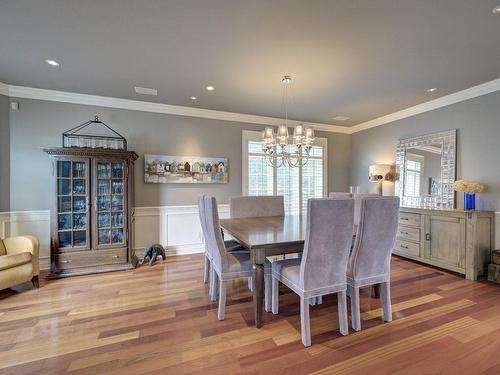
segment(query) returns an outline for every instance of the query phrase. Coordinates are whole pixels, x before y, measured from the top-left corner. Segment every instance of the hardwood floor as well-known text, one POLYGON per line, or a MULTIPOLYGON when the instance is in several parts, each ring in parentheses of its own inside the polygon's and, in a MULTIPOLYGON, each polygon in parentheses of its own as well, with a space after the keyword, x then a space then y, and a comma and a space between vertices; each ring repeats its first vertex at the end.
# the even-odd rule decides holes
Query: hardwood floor
POLYGON ((246 289, 246 280, 234 282, 228 289, 226 321, 217 321, 217 304, 210 302, 207 296, 208 286, 202 283, 203 255, 168 257, 164 265, 146 266, 128 271, 48 281, 41 279, 41 288, 20 293, 9 290, 0 292, 0 374, 231 374, 244 373, 267 374, 449 374, 500 374, 500 286, 483 281, 474 283, 456 275, 394 257, 392 271, 393 323, 382 323, 380 304, 368 290, 363 291, 361 301, 363 331, 343 337, 338 333, 337 309, 334 296, 325 297, 323 305, 311 307, 312 347, 305 349, 300 340, 299 300, 295 294, 282 287, 279 316, 264 312, 264 324, 261 330, 254 328, 251 293, 246 289))

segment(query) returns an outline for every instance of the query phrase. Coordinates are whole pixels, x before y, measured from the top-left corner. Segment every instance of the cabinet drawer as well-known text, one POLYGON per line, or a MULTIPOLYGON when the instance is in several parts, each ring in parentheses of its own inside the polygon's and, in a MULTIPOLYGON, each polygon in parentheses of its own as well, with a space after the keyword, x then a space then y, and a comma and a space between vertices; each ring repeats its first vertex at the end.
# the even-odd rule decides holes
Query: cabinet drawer
POLYGON ((420 244, 399 240, 397 240, 395 245, 394 252, 413 256, 420 256, 420 244))
POLYGON ((420 229, 415 227, 401 226, 399 226, 397 234, 398 239, 420 242, 420 229))
POLYGON ((70 269, 82 267, 90 267, 102 265, 125 263, 127 262, 127 250, 123 248, 121 249, 113 249, 89 251, 83 251, 60 254, 56 256, 56 261, 58 269, 70 269))
POLYGON ((401 212, 400 215, 399 223, 403 225, 408 225, 413 226, 420 227, 421 223, 421 215, 417 214, 401 212))

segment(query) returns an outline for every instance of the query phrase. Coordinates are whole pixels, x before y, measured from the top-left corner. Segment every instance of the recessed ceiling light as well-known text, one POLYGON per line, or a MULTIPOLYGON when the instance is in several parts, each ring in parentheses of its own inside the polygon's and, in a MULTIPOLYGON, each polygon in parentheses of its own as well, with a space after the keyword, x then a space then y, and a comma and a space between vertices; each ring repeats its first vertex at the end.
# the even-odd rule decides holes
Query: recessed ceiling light
POLYGON ((193 100, 197 100, 197 97, 195 96, 191 96, 190 99, 193 100))
POLYGON ((59 67, 60 65, 57 61, 50 59, 46 59, 45 62, 50 65, 55 67, 59 67))
POLYGON ((157 96, 157 90, 155 89, 140 87, 136 87, 138 86, 134 87, 134 91, 138 94, 148 95, 157 96))
POLYGON ((350 117, 344 116, 337 116, 332 118, 334 119, 332 120, 339 121, 345 121, 349 119, 350 119, 350 117))
POLYGON ((500 14, 500 5, 498 5, 491 11, 495 14, 500 14))
POLYGON ((431 88, 426 91, 428 92, 433 92, 437 90, 437 88, 431 88))
POLYGON ((210 86, 206 86, 206 90, 210 91, 214 91, 215 90, 214 86, 208 85, 210 86))

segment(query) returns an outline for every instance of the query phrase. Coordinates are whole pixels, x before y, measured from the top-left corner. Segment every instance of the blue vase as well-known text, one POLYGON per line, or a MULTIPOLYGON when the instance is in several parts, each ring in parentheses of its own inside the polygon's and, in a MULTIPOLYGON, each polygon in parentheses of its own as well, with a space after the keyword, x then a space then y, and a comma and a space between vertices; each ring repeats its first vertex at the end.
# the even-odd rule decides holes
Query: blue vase
POLYGON ((475 210, 475 194, 472 194, 464 193, 464 209, 467 210, 475 210))

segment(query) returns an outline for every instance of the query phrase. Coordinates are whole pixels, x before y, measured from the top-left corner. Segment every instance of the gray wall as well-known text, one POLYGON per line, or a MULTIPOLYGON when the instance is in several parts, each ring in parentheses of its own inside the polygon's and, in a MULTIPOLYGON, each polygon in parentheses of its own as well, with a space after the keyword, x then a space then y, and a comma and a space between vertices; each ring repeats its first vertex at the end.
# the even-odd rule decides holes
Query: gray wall
POLYGON ((0 212, 9 211, 10 205, 10 142, 9 119, 9 98, 0 94, 0 212))
MULTIPOLYGON (((61 135, 63 131, 91 119, 96 113, 105 122, 127 138, 130 150, 135 150, 140 156, 135 169, 136 206, 192 205, 196 203, 196 197, 201 193, 213 194, 222 203, 227 203, 230 196, 241 195, 242 187, 241 165, 242 161, 242 130, 263 130, 263 125, 257 125, 187 117, 53 102, 27 99, 12 99, 20 102, 20 110, 12 112, 10 117, 11 137, 11 187, 10 210, 33 210, 49 208, 49 168, 48 157, 39 147, 44 146, 61 146, 61 135), (221 156, 229 158, 230 170, 229 183, 222 185, 188 185, 144 184, 143 179, 143 154, 189 155, 200 156, 221 156)), ((328 190, 347 190, 349 182, 350 135, 317 132, 317 136, 328 138, 328 190)))
MULTIPOLYGON (((395 163, 395 156, 396 146, 399 139, 452 129, 458 129, 457 152, 458 157, 457 178, 484 183, 487 187, 486 192, 480 194, 478 204, 480 208, 492 210, 500 210, 500 91, 414 116, 354 134, 351 138, 351 169, 350 180, 352 184, 361 186, 363 191, 369 191, 377 187, 367 181, 368 167, 371 163, 391 164, 395 163)), ((457 200, 459 208, 463 207, 462 197, 458 196, 457 200)))

